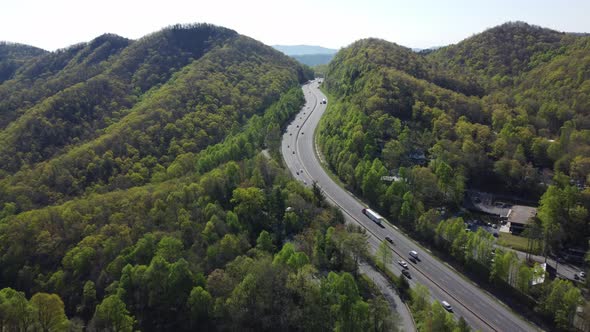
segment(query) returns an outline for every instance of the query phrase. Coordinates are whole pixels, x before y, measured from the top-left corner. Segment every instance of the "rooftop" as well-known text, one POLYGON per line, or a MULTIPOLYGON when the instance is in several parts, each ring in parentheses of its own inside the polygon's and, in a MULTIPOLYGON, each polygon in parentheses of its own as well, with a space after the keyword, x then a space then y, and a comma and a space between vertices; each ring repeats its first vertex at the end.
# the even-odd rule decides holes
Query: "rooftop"
POLYGON ((513 205, 509 211, 508 210, 507 218, 509 222, 513 223, 526 224, 530 223, 531 219, 536 216, 537 210, 536 208, 528 206, 517 205, 513 205))

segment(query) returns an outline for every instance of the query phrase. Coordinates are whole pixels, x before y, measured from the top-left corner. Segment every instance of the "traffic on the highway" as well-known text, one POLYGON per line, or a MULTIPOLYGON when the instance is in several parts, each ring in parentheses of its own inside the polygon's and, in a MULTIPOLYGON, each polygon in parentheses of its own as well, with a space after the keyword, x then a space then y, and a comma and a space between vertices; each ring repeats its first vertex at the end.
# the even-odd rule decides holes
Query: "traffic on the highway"
POLYGON ((364 205, 351 193, 339 186, 325 171, 322 166, 321 155, 318 151, 313 135, 329 101, 319 88, 318 80, 314 80, 302 86, 306 100, 305 105, 284 133, 281 148, 283 157, 287 166, 293 175, 305 185, 310 186, 315 181, 320 186, 329 202, 341 208, 348 222, 357 223, 365 228, 369 236, 369 246, 374 252, 382 241, 387 241, 393 253, 390 269, 407 278, 411 286, 418 283, 426 286, 429 290, 433 301, 440 301, 446 309, 457 317, 462 317, 475 329, 483 331, 531 331, 540 329, 516 314, 489 294, 442 262, 430 255, 426 249, 407 237, 375 211, 364 205))

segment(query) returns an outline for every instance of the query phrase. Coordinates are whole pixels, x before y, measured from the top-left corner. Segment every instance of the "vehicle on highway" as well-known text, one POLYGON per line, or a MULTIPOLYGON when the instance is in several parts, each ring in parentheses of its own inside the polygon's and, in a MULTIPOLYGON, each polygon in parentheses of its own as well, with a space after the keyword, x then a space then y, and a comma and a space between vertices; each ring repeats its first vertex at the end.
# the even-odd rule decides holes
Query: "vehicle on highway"
POLYGON ((578 274, 580 278, 585 278, 586 277, 586 273, 582 271, 580 272, 578 273, 580 274, 578 274))
POLYGON ((402 271, 402 275, 409 279, 411 279, 411 276, 409 271, 405 269, 403 270, 402 271))
POLYGON ((441 301, 442 306, 448 311, 451 312, 453 312, 453 309, 451 305, 446 301, 441 301))
POLYGON ((364 214, 370 219, 374 222, 378 224, 378 225, 382 225, 384 218, 378 214, 378 213, 371 209, 370 209, 366 208, 368 209, 363 209, 362 212, 364 214))
POLYGON ((403 260, 398 260, 398 264, 404 268, 404 269, 408 269, 408 265, 407 262, 406 262, 403 260))
POLYGON ((326 104, 327 102, 325 98, 323 98, 321 102, 321 104, 326 104))
POLYGON ((410 257, 411 257, 419 261, 420 260, 417 251, 412 250, 412 251, 409 252, 410 257))
POLYGON ((412 263, 417 264, 417 260, 413 257, 409 257, 409 259, 412 263))
POLYGON ((393 240, 388 236, 385 237, 385 238, 387 242, 390 242, 388 243, 393 244, 393 240))

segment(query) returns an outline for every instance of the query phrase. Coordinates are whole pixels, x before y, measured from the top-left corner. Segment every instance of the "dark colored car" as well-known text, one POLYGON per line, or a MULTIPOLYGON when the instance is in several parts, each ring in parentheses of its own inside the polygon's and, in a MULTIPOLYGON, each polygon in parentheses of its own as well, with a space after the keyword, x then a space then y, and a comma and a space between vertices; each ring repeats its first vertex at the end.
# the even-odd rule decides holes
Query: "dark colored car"
POLYGON ((390 242, 388 243, 393 244, 393 240, 388 236, 385 237, 385 238, 387 242, 390 242))
POLYGON ((409 271, 404 269, 403 271, 402 269, 402 275, 409 279, 411 279, 411 276, 409 271))

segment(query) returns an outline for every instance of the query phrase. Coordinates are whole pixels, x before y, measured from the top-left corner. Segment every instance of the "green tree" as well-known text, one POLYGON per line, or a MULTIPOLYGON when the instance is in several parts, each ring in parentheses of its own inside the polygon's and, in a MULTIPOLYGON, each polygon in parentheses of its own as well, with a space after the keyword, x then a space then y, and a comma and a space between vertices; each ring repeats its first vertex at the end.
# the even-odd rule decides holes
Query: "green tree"
POLYGON ((570 281, 564 280, 556 279, 548 285, 548 289, 546 294, 539 305, 545 314, 554 318, 554 321, 557 326, 562 329, 567 329, 573 322, 577 307, 581 302, 581 295, 580 290, 573 285, 570 281))
POLYGON ((455 331, 460 332, 470 332, 471 330, 471 328, 470 327, 462 315, 457 323, 457 327, 455 331))
POLYGON ((157 255, 165 259, 169 262, 174 262, 178 260, 181 256, 183 249, 183 245, 182 241, 176 238, 168 236, 164 236, 158 244, 156 254, 157 255))
POLYGON ((376 331, 374 332, 383 331, 397 331, 398 329, 396 325, 396 319, 392 313, 391 309, 388 302, 381 296, 374 297, 376 298, 368 300, 369 308, 369 313, 370 327, 367 331, 376 331))
POLYGON ((41 331, 45 332, 54 331, 68 331, 69 322, 65 314, 64 304, 60 297, 56 294, 36 293, 30 300, 31 305, 34 309, 35 321, 41 331))
POLYGON ((5 288, 0 291, 0 322, 2 329, 18 331, 25 331, 33 323, 34 313, 34 309, 25 296, 23 292, 18 292, 11 288, 5 288))
POLYGON ((402 160, 402 156, 405 156, 405 151, 402 145, 399 141, 395 140, 389 140, 385 145, 382 152, 382 155, 385 163, 389 169, 393 169, 397 168, 400 164, 402 160))
POLYGON ((133 331, 133 327, 135 323, 134 318, 129 313, 124 302, 116 295, 110 295, 104 299, 97 307, 93 318, 91 324, 98 329, 116 332, 128 332, 133 331))
POLYGON ((96 291, 95 282, 89 280, 84 283, 82 295, 82 303, 79 309, 83 317, 89 317, 86 319, 90 319, 95 309, 96 301, 96 291))
POLYGON ((327 278, 324 290, 332 303, 331 310, 336 317, 336 322, 335 329, 338 331, 358 331, 367 329, 368 315, 368 305, 360 297, 357 286, 352 276, 348 273, 336 274, 331 271, 327 278))
POLYGON ((432 314, 431 319, 431 325, 430 330, 434 332, 435 331, 439 331, 443 332, 445 331, 452 332, 455 327, 455 322, 452 315, 447 312, 442 306, 440 302, 436 301, 432 303, 431 310, 432 314))
POLYGON ((368 235, 363 233, 353 232, 349 232, 343 240, 342 245, 343 250, 351 257, 352 261, 351 271, 354 271, 355 275, 357 274, 359 261, 363 258, 367 257, 368 251, 368 235))
POLYGON ((322 207, 325 203, 325 196, 321 188, 317 183, 317 181, 314 181, 312 186, 312 190, 314 199, 314 204, 318 207, 322 207))
POLYGON ((212 296, 205 290, 201 286, 197 286, 192 289, 189 296, 187 300, 187 306, 191 314, 191 320, 198 322, 208 318, 211 311, 211 306, 213 302, 212 296))
POLYGON ((239 220, 243 220, 250 228, 253 234, 258 234, 261 230, 269 228, 263 213, 265 205, 265 197, 264 193, 261 189, 254 187, 250 187, 246 188, 238 188, 233 191, 231 202, 234 206, 234 211, 237 215, 239 220))
POLYGON ((262 231, 259 235, 256 241, 257 245, 256 246, 257 249, 273 253, 274 247, 271 235, 266 231, 262 231))
POLYGON ((390 249, 385 240, 383 240, 380 244, 377 250, 377 257, 383 268, 385 268, 390 261, 391 261, 392 255, 391 249, 390 249))
POLYGON ((412 293, 412 306, 415 312, 424 311, 428 309, 430 305, 430 294, 428 288, 421 284, 417 284, 414 289, 412 293))

